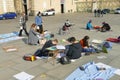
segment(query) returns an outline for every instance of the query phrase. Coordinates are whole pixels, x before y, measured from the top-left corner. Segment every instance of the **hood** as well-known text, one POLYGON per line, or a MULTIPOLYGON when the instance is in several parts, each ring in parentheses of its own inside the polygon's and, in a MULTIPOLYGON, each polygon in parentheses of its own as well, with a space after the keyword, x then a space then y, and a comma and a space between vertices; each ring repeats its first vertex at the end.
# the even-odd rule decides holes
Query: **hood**
POLYGON ((79 48, 81 47, 80 43, 75 43, 70 46, 72 46, 78 49, 79 48))

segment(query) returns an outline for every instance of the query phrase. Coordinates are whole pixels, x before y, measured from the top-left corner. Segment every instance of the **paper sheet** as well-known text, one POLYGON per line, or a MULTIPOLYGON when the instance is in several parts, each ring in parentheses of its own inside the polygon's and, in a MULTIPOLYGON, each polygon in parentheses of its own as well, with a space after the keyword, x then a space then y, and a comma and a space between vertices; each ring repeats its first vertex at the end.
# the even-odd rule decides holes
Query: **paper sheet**
POLYGON ((105 56, 97 56, 98 59, 104 59, 108 57, 105 56))
POLYGON ((92 43, 94 43, 99 44, 103 42, 102 40, 98 40, 94 39, 93 41, 92 39, 92 43))
POLYGON ((101 68, 106 68, 107 69, 112 67, 103 63, 99 62, 99 63, 94 64, 101 68))
POLYGON ((30 75, 25 72, 21 72, 13 76, 15 78, 19 80, 30 80, 34 78, 34 76, 30 75))
POLYGON ((56 48, 59 49, 65 49, 65 46, 61 45, 56 45, 56 48))
POLYGON ((51 50, 57 50, 55 46, 53 46, 45 49, 49 50, 53 51, 51 50))
POLYGON ((117 69, 114 73, 120 76, 120 69, 117 69))

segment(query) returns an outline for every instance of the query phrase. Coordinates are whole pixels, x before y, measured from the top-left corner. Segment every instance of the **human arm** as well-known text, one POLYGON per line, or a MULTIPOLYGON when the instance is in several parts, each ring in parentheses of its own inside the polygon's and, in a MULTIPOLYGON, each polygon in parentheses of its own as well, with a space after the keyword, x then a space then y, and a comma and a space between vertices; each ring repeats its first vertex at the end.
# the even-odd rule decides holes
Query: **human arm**
POLYGON ((72 57, 72 52, 73 54, 72 48, 69 44, 69 48, 66 54, 66 56, 71 57, 72 57))

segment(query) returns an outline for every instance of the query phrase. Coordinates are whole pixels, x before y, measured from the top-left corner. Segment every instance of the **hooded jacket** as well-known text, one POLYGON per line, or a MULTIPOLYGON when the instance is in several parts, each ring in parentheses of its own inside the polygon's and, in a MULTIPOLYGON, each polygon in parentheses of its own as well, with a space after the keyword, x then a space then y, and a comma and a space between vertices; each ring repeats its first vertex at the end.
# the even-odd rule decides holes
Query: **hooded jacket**
POLYGON ((81 43, 74 43, 70 45, 69 44, 69 49, 66 55, 67 56, 71 59, 77 59, 81 57, 82 48, 80 44, 81 43))

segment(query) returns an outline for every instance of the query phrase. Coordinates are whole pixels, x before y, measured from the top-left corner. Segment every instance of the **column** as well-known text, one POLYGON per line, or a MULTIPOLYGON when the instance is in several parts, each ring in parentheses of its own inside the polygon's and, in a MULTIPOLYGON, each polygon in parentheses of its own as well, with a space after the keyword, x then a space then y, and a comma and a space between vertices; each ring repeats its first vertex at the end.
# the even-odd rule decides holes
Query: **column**
POLYGON ((3 11, 6 12, 7 12, 7 7, 6 3, 7 5, 6 0, 1 1, 3 2, 3 11))

